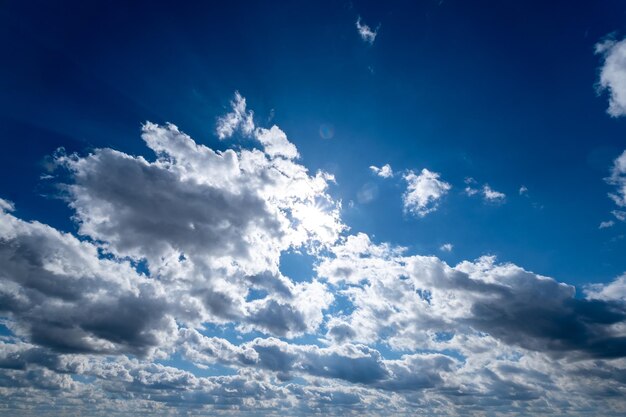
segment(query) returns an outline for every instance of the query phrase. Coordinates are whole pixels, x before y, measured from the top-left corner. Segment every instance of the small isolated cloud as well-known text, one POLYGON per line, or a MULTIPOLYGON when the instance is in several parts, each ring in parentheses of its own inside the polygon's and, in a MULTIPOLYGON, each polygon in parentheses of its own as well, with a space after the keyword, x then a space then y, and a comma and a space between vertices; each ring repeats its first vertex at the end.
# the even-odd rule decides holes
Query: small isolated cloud
POLYGON ((421 173, 417 176, 413 171, 409 171, 404 177, 408 184, 407 189, 403 196, 403 203, 405 212, 411 213, 420 217, 424 217, 428 214, 437 210, 439 201, 451 188, 450 184, 440 179, 440 173, 432 172, 427 169, 422 169, 421 173))
MULTIPOLYGON (((478 188, 478 182, 474 178, 470 177, 466 177, 464 181, 465 185, 464 193, 470 197, 481 193, 485 201, 495 203, 504 201, 507 196, 503 193, 495 190, 490 187, 489 184, 484 184, 482 188, 478 188)), ((527 191, 526 187, 522 186, 519 191, 521 195, 527 191)))
POLYGON ((237 91, 234 98, 231 102, 231 108, 232 110, 223 116, 219 117, 217 121, 216 132, 219 139, 222 140, 229 138, 239 129, 246 135, 250 135, 254 130, 253 112, 250 110, 246 110, 246 99, 237 91))
POLYGON ((444 243, 446 244, 441 245, 439 249, 444 252, 451 252, 453 249, 453 244, 449 243, 444 243))
POLYGON ((601 54, 604 59, 600 73, 599 86, 599 91, 608 91, 609 95, 609 105, 607 112, 613 117, 617 117, 626 115, 626 39, 621 41, 607 40, 596 44, 595 49, 596 54, 601 54))
POLYGON ((362 40, 372 45, 376 38, 379 27, 373 30, 367 25, 361 23, 361 19, 359 16, 356 22, 356 27, 360 36, 362 40))
POLYGON ((375 174, 383 178, 389 178, 394 176, 393 171, 390 165, 388 164, 383 165, 385 166, 380 167, 380 168, 373 165, 369 167, 375 174))
POLYGON ((610 221, 602 221, 599 226, 599 229, 609 228, 613 226, 614 226, 615 222, 612 220, 608 220, 610 221))
POLYGON ((487 184, 485 184, 482 189, 482 192, 484 199, 490 202, 502 202, 505 200, 506 196, 504 193, 494 190, 487 184))
POLYGON ((526 186, 522 185, 519 190, 519 195, 528 195, 528 188, 526 186))
POLYGON ((474 185, 478 183, 471 177, 466 177, 464 181, 466 185, 464 191, 468 196, 472 196, 480 192, 478 189, 474 188, 474 185))

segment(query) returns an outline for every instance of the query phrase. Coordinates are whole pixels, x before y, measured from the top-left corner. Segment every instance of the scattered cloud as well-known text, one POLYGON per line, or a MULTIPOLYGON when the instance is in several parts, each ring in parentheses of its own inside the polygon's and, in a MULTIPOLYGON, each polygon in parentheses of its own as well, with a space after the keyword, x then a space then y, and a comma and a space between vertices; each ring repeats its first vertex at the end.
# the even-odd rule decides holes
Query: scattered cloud
POLYGON ((383 178, 389 178, 393 177, 394 174, 390 164, 385 164, 384 166, 380 167, 380 168, 373 165, 369 167, 372 172, 379 176, 383 178))
POLYGON ((523 185, 522 185, 519 190, 519 194, 520 196, 525 195, 523 196, 528 196, 528 191, 529 191, 527 187, 523 185))
POLYGON ((609 194, 609 197, 620 207, 626 207, 626 151, 625 151, 617 158, 616 158, 613 164, 610 177, 606 179, 608 183, 615 186, 616 188, 615 192, 609 194))
POLYGON ((439 249, 444 252, 451 252, 453 249, 453 244, 449 243, 444 243, 446 244, 441 245, 439 249))
POLYGON ((599 226, 599 229, 609 228, 615 225, 615 222, 612 220, 608 220, 610 221, 602 221, 599 226))
POLYGON ((611 213, 613 214, 615 218, 621 221, 626 221, 626 211, 617 210, 613 210, 611 213))
MULTIPOLYGON (((482 187, 478 188, 478 182, 474 178, 470 177, 466 177, 464 181, 465 185, 464 193, 470 197, 478 194, 482 195, 484 200, 488 202, 495 203, 503 203, 507 196, 503 193, 492 189, 488 184, 484 184, 482 187)), ((526 186, 520 189, 520 195, 527 192, 526 186)))
POLYGON ((606 90, 609 94, 609 105, 607 112, 613 117, 618 117, 626 114, 626 39, 619 41, 609 39, 595 45, 595 52, 603 57, 603 63, 600 71, 599 88, 600 91, 606 90))
POLYGON ((359 34, 362 40, 372 45, 377 37, 378 32, 380 25, 374 31, 367 25, 361 22, 361 17, 358 17, 356 23, 356 27, 359 34))
POLYGON ((490 202, 502 202, 505 200, 506 196, 504 193, 494 190, 487 184, 485 184, 482 189, 482 192, 484 199, 490 202))
POLYGON ((253 112, 246 109, 246 100, 239 92, 235 92, 234 98, 231 102, 231 111, 217 119, 216 132, 218 138, 222 140, 231 137, 237 130, 241 130, 242 133, 249 136, 254 130, 253 112))
POLYGON ((451 188, 450 184, 440 179, 440 173, 432 172, 427 169, 423 169, 418 176, 412 170, 403 176, 407 184, 407 188, 403 196, 403 203, 405 212, 413 214, 422 217, 437 210, 439 204, 439 200, 446 195, 451 188))

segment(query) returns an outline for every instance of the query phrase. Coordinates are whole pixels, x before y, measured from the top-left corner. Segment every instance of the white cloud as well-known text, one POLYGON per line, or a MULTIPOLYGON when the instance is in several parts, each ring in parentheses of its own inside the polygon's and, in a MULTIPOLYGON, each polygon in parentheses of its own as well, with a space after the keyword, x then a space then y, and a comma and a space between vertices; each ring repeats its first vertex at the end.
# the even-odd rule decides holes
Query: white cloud
POLYGON ((519 195, 528 195, 528 188, 526 186, 522 185, 519 190, 519 195))
POLYGON ((0 198, 0 210, 2 211, 6 211, 11 212, 9 211, 14 211, 15 208, 13 203, 10 201, 0 198))
POLYGON ((216 131, 218 138, 223 140, 232 136, 239 129, 246 135, 250 135, 254 130, 253 112, 246 109, 246 100, 239 92, 235 92, 234 99, 230 102, 232 111, 218 118, 217 122, 216 131))
POLYGON ((369 167, 372 172, 377 175, 383 178, 389 178, 393 177, 394 174, 390 164, 385 164, 384 166, 380 167, 380 168, 373 165, 369 167))
MULTIPOLYGON (((505 200, 506 196, 504 193, 494 190, 488 184, 484 184, 481 188, 477 188, 478 182, 474 178, 470 177, 466 177, 464 181, 466 185, 464 192, 467 195, 471 197, 480 193, 485 201, 493 203, 502 202, 505 200)), ((523 186, 519 191, 520 195, 527 193, 527 188, 523 186)))
POLYGON ((439 249, 444 252, 451 252, 453 249, 453 244, 449 243, 444 243, 446 244, 441 245, 439 249))
MULTIPOLYGON (((109 149, 96 149, 86 156, 56 154, 56 163, 69 171, 68 183, 61 187, 78 223, 80 238, 43 224, 16 218, 13 204, 0 198, 0 320, 13 334, 0 337, 0 408, 10 410, 35 409, 40 415, 82 409, 89 415, 197 414, 226 415, 286 414, 363 415, 467 414, 469 403, 478 415, 512 409, 521 415, 551 415, 567 409, 570 416, 601 408, 608 415, 624 414, 623 391, 626 344, 625 278, 585 287, 583 296, 576 296, 574 287, 488 256, 450 266, 436 256, 421 256, 389 243, 376 243, 366 234, 347 235, 339 214, 341 206, 327 192, 333 177, 323 172, 312 174, 296 160, 299 152, 278 127, 251 129, 261 149, 215 151, 194 141, 175 126, 146 123, 141 136, 156 158, 140 157, 109 149), (296 251, 312 259, 313 269, 307 278, 295 281, 280 270, 282 255, 296 251), (252 330, 266 335, 251 339, 252 330)), ((405 209, 420 216, 432 212, 451 186, 426 169, 419 174, 406 173, 405 209)), ((451 242, 439 249, 451 252, 451 242)), ((240 114, 253 114, 243 107, 240 114)))
POLYGON ((601 90, 608 90, 609 96, 609 106, 607 111, 611 116, 616 117, 622 116, 626 114, 626 39, 621 41, 609 40, 597 44, 595 49, 597 54, 602 54, 604 61, 600 73, 599 86, 601 90))
POLYGON ((404 211, 423 217, 437 210, 439 201, 451 188, 450 184, 440 179, 440 173, 432 172, 427 169, 422 169, 421 173, 417 176, 413 171, 409 171, 404 177, 407 182, 407 189, 403 196, 404 211))
POLYGON ((474 188, 474 187, 477 183, 475 179, 471 177, 467 177, 463 180, 466 185, 466 186, 464 190, 465 194, 469 196, 472 196, 479 193, 481 191, 478 189, 474 188))
POLYGON ((585 287, 585 293, 590 299, 605 300, 626 300, 626 273, 608 284, 592 284, 585 287))
POLYGON ((626 151, 625 151, 617 158, 616 158, 613 164, 610 177, 605 180, 616 187, 616 191, 608 195, 619 207, 626 207, 626 151))
POLYGON ((356 27, 359 34, 362 40, 372 45, 376 38, 378 31, 378 27, 373 31, 367 24, 361 23, 361 19, 359 16, 356 22, 356 27))
POLYGON ((255 136, 264 146, 265 152, 271 157, 281 156, 290 159, 295 159, 299 157, 299 154, 294 144, 288 141, 286 134, 281 129, 274 125, 271 129, 257 128, 255 132, 255 136))
POLYGON ((452 267, 435 257, 404 255, 402 250, 388 245, 374 245, 366 235, 360 234, 346 238, 344 245, 333 249, 333 255, 319 265, 317 273, 342 290, 353 302, 355 309, 341 320, 342 325, 353 330, 347 341, 364 343, 384 342, 396 349, 428 348, 438 350, 445 346, 459 350, 463 354, 471 355, 471 347, 465 345, 457 338, 441 339, 441 334, 476 336, 483 332, 506 346, 551 354, 585 358, 622 357, 625 351, 603 350, 596 340, 603 340, 603 347, 612 343, 626 347, 621 328, 626 321, 624 306, 616 307, 610 304, 575 298, 575 287, 538 275, 511 264, 497 264, 494 257, 483 257, 473 262, 465 261, 452 267), (566 332, 554 331, 564 327, 571 329, 566 332))
POLYGON ((483 196, 485 200, 492 202, 501 202, 505 200, 506 196, 504 193, 494 190, 487 184, 485 184, 482 189, 483 196))

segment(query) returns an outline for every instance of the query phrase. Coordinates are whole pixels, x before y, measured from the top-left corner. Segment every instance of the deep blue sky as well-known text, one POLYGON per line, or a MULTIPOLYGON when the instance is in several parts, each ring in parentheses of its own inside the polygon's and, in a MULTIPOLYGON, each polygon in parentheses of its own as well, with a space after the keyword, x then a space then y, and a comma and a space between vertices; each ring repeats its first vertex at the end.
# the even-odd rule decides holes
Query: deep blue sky
POLYGON ((305 167, 333 171, 338 181, 330 193, 344 201, 343 219, 354 232, 365 231, 380 240, 412 247, 419 254, 437 253, 441 243, 454 243, 453 253, 440 255, 451 263, 488 254, 573 284, 608 281, 626 270, 624 224, 598 230, 615 205, 605 196, 611 189, 604 181, 612 161, 625 147, 626 122, 606 115, 607 101, 595 91, 601 57, 594 55, 594 45, 610 33, 626 31, 626 5, 620 1, 558 2, 473 2, 443 1, 366 3, 358 2, 243 2, 236 4, 178 2, 167 5, 143 2, 34 2, 3 1, 0 7, 0 128, 3 150, 0 154, 0 196, 16 203, 20 217, 39 220, 68 231, 75 230, 65 203, 50 197, 56 191, 40 178, 43 160, 59 146, 83 153, 93 148, 108 147, 151 157, 138 138, 141 122, 173 122, 199 142, 218 149, 227 147, 214 134, 216 117, 224 113, 235 89, 245 95, 261 127, 277 123, 298 147, 305 167), (388 163, 396 170, 429 168, 454 186, 438 211, 422 219, 403 214, 400 197, 405 185, 400 178, 385 181, 372 175, 368 167, 388 163), (489 205, 461 194, 467 176, 507 194, 506 204, 489 205), (381 26, 372 46, 360 40, 354 25, 357 15, 372 27, 381 26), (378 187, 378 199, 359 205, 356 193, 368 182, 378 187), (318 134, 321 124, 334 126, 334 138, 323 140, 318 134), (528 198, 517 194, 521 184, 529 188, 528 198))

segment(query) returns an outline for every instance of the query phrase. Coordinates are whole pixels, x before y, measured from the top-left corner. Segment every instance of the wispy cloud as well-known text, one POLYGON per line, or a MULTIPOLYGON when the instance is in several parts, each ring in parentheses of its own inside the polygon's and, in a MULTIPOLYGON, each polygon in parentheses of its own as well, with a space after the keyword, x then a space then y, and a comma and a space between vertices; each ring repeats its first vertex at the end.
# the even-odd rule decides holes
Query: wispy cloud
POLYGON ((444 243, 446 244, 441 245, 439 249, 444 252, 451 252, 453 249, 453 244, 449 243, 444 243))
POLYGON ((372 45, 376 39, 380 25, 376 27, 373 31, 369 26, 361 22, 361 17, 359 16, 356 22, 356 27, 359 34, 362 40, 372 45))

